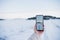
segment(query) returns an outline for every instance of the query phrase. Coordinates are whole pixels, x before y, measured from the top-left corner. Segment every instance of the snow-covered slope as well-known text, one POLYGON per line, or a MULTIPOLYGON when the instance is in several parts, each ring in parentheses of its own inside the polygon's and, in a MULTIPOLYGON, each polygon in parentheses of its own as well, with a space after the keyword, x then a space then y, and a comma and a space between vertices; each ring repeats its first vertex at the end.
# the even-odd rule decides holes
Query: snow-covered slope
MULTIPOLYGON (((32 35, 34 31, 33 32, 34 29, 33 28, 35 24, 35 21, 33 20, 25 20, 22 19, 18 20, 10 20, 0 21, 0 37, 5 38, 7 40, 26 40, 32 35)), ((45 40, 60 40, 60 27, 59 23, 60 25, 60 20, 56 19, 52 19, 50 20, 45 20, 44 22, 45 30, 42 36, 42 39, 45 40)))
POLYGON ((22 20, 10 20, 0 21, 0 37, 4 37, 8 40, 27 40, 28 36, 29 38, 30 36, 33 32, 33 28, 35 23, 35 21, 31 20, 32 21, 28 20, 24 20, 20 19, 22 20))
POLYGON ((44 23, 45 25, 45 29, 44 36, 45 34, 44 38, 47 40, 60 40, 60 20, 58 19, 50 19, 52 20, 47 20, 46 22, 46 19, 44 23))

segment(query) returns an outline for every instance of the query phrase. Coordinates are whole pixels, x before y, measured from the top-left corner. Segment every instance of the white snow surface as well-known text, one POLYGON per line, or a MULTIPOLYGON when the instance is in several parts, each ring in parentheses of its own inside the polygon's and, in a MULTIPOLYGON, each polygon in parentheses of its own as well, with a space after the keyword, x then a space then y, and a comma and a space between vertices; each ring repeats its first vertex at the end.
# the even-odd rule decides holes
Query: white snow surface
MULTIPOLYGON (((27 40, 34 32, 35 21, 34 20, 30 20, 20 19, 17 19, 13 20, 8 20, 0 21, 0 38, 5 38, 5 40, 27 40)), ((44 32, 41 37, 42 39, 43 40, 60 40, 60 19, 52 19, 48 20, 44 20, 44 29, 45 27, 44 32)))

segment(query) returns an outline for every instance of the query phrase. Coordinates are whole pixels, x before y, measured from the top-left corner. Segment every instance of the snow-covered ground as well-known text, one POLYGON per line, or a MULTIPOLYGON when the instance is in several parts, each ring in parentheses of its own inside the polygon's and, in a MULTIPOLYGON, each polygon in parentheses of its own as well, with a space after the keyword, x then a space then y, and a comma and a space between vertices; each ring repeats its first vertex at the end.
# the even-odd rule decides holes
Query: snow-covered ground
POLYGON ((46 20, 44 23, 45 24, 45 31, 44 34, 46 35, 44 36, 45 39, 47 39, 47 40, 60 40, 60 19, 50 19, 50 20, 46 20), (45 36, 47 36, 45 37, 45 36), (46 38, 46 37, 48 37, 46 38))
MULTIPOLYGON (((21 20, 15 19, 17 20, 8 20, 0 21, 0 38, 5 38, 7 40, 27 40, 34 32, 35 21, 33 20, 27 20, 19 19, 21 20)), ((60 20, 58 19, 52 19, 48 20, 45 20, 44 22, 45 30, 42 36, 42 39, 47 40, 60 40, 60 20)))

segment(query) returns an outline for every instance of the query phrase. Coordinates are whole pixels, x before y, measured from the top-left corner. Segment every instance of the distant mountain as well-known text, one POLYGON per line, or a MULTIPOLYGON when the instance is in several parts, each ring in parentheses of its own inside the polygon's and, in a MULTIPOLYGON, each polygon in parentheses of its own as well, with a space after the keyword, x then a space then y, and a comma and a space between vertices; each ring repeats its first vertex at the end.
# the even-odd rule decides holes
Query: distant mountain
POLYGON ((58 19, 60 19, 60 17, 55 18, 58 19))
POLYGON ((28 18, 28 20, 35 20, 37 18, 35 17, 30 17, 32 18, 28 18))
MULTIPOLYGON (((52 16, 47 15, 43 16, 44 21, 45 20, 54 19, 60 19, 60 18, 59 18, 52 16)), ((28 20, 35 20, 37 18, 35 17, 30 17, 32 18, 28 18, 28 20)))
POLYGON ((1 20, 6 20, 4 19, 0 19, 1 20))
POLYGON ((53 16, 50 16, 46 15, 45 17, 44 15, 44 20, 55 19, 57 18, 53 16))

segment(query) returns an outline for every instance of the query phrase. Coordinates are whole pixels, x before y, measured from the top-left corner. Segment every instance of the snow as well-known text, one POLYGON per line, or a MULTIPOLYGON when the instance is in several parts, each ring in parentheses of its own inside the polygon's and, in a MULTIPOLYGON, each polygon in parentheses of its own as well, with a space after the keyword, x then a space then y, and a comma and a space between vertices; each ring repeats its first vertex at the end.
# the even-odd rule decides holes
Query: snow
MULTIPOLYGON (((34 20, 30 20, 20 19, 16 19, 14 20, 8 20, 0 21, 0 38, 3 38, 6 40, 26 40, 34 33, 34 29, 35 21, 34 20)), ((43 40, 60 40, 60 20, 58 19, 51 19, 49 20, 44 20, 44 26, 45 30, 42 36, 41 35, 42 39, 43 40)), ((2 40, 3 39, 1 39, 1 40, 2 40)))
POLYGON ((32 21, 28 20, 24 20, 20 19, 22 20, 10 20, 0 21, 0 37, 5 37, 6 39, 7 40, 27 40, 28 38, 29 36, 30 38, 30 34, 31 36, 33 32, 33 28, 35 24, 35 21, 31 20, 32 21))
MULTIPOLYGON (((47 36, 47 40, 60 40, 60 28, 58 28, 58 26, 60 27, 59 22, 60 24, 60 20, 56 19, 50 19, 52 20, 45 21, 44 25, 45 23, 45 30, 44 34, 47 36), (57 26, 55 25, 59 25, 57 26)), ((46 37, 45 36, 45 38, 46 38, 46 37)))

